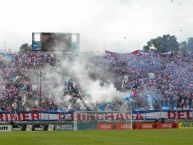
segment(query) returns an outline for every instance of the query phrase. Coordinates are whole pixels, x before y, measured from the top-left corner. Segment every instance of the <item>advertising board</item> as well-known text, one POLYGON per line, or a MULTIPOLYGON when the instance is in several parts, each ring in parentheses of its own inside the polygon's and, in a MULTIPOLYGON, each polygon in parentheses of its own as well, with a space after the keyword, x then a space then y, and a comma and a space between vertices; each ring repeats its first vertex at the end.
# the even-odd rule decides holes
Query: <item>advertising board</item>
POLYGON ((46 124, 37 124, 32 126, 32 131, 47 131, 48 129, 48 125, 46 124))
POLYGON ((12 131, 12 125, 0 125, 0 132, 3 132, 12 131))
POLYGON ((65 124, 56 125, 55 127, 55 130, 59 131, 68 130, 73 130, 73 124, 71 123, 67 123, 65 124))
POLYGON ((179 128, 193 128, 193 122, 179 122, 179 128))
POLYGON ((25 131, 27 126, 27 125, 18 124, 14 124, 13 126, 12 124, 12 131, 25 131))

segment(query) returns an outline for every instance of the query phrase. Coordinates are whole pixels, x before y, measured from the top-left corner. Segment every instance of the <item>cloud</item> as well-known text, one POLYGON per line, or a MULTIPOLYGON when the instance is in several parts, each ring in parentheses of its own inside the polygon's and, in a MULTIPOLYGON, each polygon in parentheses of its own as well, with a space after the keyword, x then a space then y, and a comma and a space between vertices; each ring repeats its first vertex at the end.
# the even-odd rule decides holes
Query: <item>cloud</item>
POLYGON ((1 34, 0 39, 0 47, 3 48, 3 42, 5 41, 9 49, 16 50, 21 44, 26 42, 31 43, 31 32, 77 32, 81 34, 81 51, 86 51, 90 50, 97 51, 103 51, 104 49, 108 49, 121 52, 128 52, 142 47, 150 39, 157 36, 169 33, 175 35, 179 38, 179 41, 184 40, 193 35, 192 29, 193 21, 191 18, 193 1, 187 0, 174 0, 174 3, 170 0, 161 0, 157 1, 153 0, 78 0, 54 0, 56 1, 48 0, 27 0, 29 1, 21 0, 16 1, 6 0, 1 1, 0 16, 1 20, 0 29, 1 34))

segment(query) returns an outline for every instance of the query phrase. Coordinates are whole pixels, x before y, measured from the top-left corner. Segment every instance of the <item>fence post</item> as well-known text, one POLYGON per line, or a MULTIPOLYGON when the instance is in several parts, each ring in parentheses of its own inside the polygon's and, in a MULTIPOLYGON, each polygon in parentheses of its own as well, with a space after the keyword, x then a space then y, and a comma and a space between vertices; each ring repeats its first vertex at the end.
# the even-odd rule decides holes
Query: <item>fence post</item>
POLYGON ((78 130, 77 123, 77 113, 75 112, 73 112, 73 130, 76 131, 78 130))

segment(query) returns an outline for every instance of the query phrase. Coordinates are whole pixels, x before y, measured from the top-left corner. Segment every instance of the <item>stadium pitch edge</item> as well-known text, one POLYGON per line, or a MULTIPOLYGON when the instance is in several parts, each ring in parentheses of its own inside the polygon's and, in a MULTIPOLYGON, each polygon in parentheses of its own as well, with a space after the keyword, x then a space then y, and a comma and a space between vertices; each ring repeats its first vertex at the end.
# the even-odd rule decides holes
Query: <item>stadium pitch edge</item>
POLYGON ((74 131, 67 131, 45 132, 41 131, 33 132, 12 132, 0 133, 0 137, 1 139, 0 144, 3 145, 39 145, 151 145, 193 145, 193 141, 191 138, 193 135, 193 129, 160 129, 156 129, 154 130, 139 130, 131 131, 127 130, 109 131, 94 130, 74 131))

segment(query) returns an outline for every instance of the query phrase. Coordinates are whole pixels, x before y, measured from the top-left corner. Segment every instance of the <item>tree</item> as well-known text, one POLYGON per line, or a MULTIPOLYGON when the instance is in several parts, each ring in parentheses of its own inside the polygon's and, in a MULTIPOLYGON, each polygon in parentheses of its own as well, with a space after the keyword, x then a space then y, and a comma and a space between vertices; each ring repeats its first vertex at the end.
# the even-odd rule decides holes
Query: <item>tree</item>
POLYGON ((18 51, 22 52, 31 51, 32 50, 30 45, 27 43, 25 43, 20 46, 20 50, 18 51))
POLYGON ((174 52, 179 50, 179 43, 178 43, 176 38, 175 36, 171 36, 168 34, 166 35, 161 36, 163 37, 159 37, 149 40, 151 41, 148 41, 146 46, 143 47, 143 50, 147 52, 151 51, 164 53, 165 52, 173 51, 174 52))
POLYGON ((193 38, 188 38, 188 40, 186 41, 182 41, 179 46, 181 52, 186 53, 193 52, 193 38))
POLYGON ((193 37, 192 37, 188 39, 187 46, 189 51, 193 51, 193 37))

